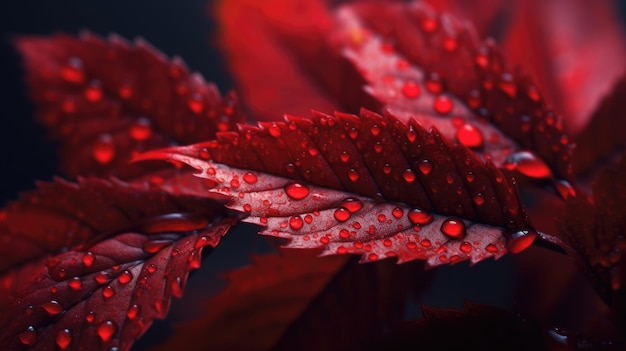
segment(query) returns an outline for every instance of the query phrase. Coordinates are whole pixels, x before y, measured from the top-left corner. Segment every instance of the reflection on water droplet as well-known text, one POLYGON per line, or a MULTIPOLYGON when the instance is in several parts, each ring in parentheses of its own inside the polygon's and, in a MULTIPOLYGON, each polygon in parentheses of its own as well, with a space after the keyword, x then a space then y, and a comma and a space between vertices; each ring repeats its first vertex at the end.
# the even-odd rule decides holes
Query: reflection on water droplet
POLYGON ((447 218, 442 224, 440 229, 442 233, 452 238, 457 239, 463 239, 466 234, 466 230, 465 223, 461 219, 455 218, 447 218))
POLYGON ((64 308, 60 304, 60 303, 55 300, 52 300, 48 302, 41 305, 41 306, 48 314, 52 316, 57 315, 62 312, 63 312, 64 308))
POLYGON ((111 340, 111 339, 117 331, 117 325, 112 321, 106 321, 102 323, 97 327, 97 333, 101 340, 105 342, 107 342, 111 340))
POLYGON ((470 148, 479 148, 483 146, 483 135, 481 131, 473 125, 469 124, 465 124, 457 130, 456 134, 456 138, 460 144, 462 144, 470 148))
POLYGON ((257 176, 255 173, 251 172, 248 172, 244 174, 243 179, 246 183, 251 184, 253 184, 257 182, 257 176))
POLYGON ((433 215, 427 212, 422 211, 419 209, 411 209, 408 213, 408 217, 409 219, 413 224, 424 225, 431 223, 433 220, 433 215))
POLYGON ((34 327, 33 326, 29 326, 24 332, 20 333, 18 337, 23 344, 26 345, 31 345, 35 342, 37 337, 37 333, 34 327))
POLYGON ((433 106, 436 112, 441 115, 445 115, 451 112, 453 107, 453 103, 451 98, 445 95, 440 95, 435 98, 434 102, 434 106, 433 106))
POLYGON ((94 144, 92 151, 92 155, 95 160, 101 164, 107 164, 112 161, 115 155, 115 148, 112 137, 108 134, 102 134, 94 144))
POLYGON ((286 185, 284 189, 287 195, 291 198, 295 200, 300 200, 306 198, 309 194, 310 193, 309 188, 305 185, 298 183, 291 183, 287 185, 286 185))
POLYGON ((81 278, 77 277, 74 277, 68 281, 68 287, 73 290, 76 291, 78 291, 82 289, 82 282, 81 278))
POLYGON ((69 329, 63 329, 58 332, 56 338, 56 344, 63 350, 65 350, 70 344, 72 340, 72 335, 69 329))
POLYGON ((508 157, 503 166, 509 170, 515 170, 527 176, 535 178, 547 178, 552 176, 552 172, 545 162, 532 153, 527 151, 521 151, 513 154, 508 157))
POLYGON ((416 174, 414 173, 412 169, 406 169, 403 173, 403 179, 409 184, 413 183, 414 182, 416 178, 416 174))
POLYGON ((133 139, 138 141, 142 141, 146 140, 150 138, 152 134, 152 130, 150 120, 144 117, 141 117, 132 125, 130 130, 130 134, 133 139))
POLYGON ((336 209, 334 213, 334 217, 337 221, 342 222, 344 222, 348 220, 351 216, 350 212, 345 208, 341 207, 343 208, 336 209))
POLYGON ((118 277, 118 281, 122 284, 126 284, 130 282, 132 279, 132 275, 130 271, 126 270, 124 270, 118 277))
POLYGON ((110 298, 115 295, 115 290, 109 285, 108 285, 104 287, 102 291, 102 296, 107 299, 110 298))
POLYGON ((299 216, 294 216, 290 218, 289 222, 289 226, 294 230, 300 230, 303 226, 303 221, 301 217, 299 216))
POLYGON ((423 161, 419 163, 419 168, 421 173, 425 175, 427 175, 431 172, 432 168, 432 163, 431 165, 430 161, 425 159, 426 160, 421 160, 423 161))
POLYGON ((354 169, 350 169, 348 172, 348 177, 352 182, 356 182, 359 178, 359 173, 354 169))
POLYGON ((507 238, 507 242, 506 246, 508 251, 515 254, 523 251, 527 248, 533 243, 537 236, 537 232, 530 230, 521 230, 514 232, 504 232, 504 236, 507 238))
POLYGON ((408 81, 403 84, 402 91, 403 94, 406 98, 411 99, 417 98, 420 94, 420 86, 414 81, 408 81))

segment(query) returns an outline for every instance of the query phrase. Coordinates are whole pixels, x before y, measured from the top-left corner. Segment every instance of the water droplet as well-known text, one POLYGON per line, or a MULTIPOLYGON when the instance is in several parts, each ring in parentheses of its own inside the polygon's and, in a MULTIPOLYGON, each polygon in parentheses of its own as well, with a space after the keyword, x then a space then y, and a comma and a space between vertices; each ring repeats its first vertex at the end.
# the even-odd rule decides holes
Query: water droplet
POLYGON ((521 151, 510 155, 504 163, 504 168, 511 170, 515 170, 527 176, 534 178, 547 178, 552 176, 552 172, 543 160, 536 156, 532 153, 527 151, 521 151))
MULTIPOLYGON (((387 219, 385 215, 383 214, 379 214, 377 217, 378 221, 382 223, 386 221, 387 219)), ((371 227, 375 229, 373 226, 371 227)))
POLYGON ((132 125, 130 130, 130 134, 133 139, 138 141, 142 141, 146 140, 150 138, 152 134, 152 130, 150 120, 144 117, 141 117, 132 125))
POLYGON ((121 98, 125 100, 130 98, 132 96, 133 92, 131 83, 127 82, 125 83, 123 83, 121 87, 118 90, 118 94, 120 97, 121 98))
POLYGON ((35 342, 37 337, 37 333, 34 327, 33 326, 29 326, 24 332, 20 333, 18 337, 23 344, 26 345, 31 345, 35 342))
POLYGON ((289 226, 294 230, 300 230, 303 226, 303 221, 301 217, 299 216, 294 216, 290 218, 289 222, 289 226))
POLYGON ((475 176, 472 171, 468 172, 466 176, 466 180, 470 183, 471 183, 475 180, 475 176))
POLYGON ((468 242, 463 242, 460 246, 460 250, 465 253, 467 253, 471 252, 472 248, 472 245, 468 242))
POLYGON ((457 129, 456 133, 456 137, 458 142, 470 148, 479 148, 483 146, 483 135, 481 131, 473 125, 469 124, 464 124, 461 128, 457 129))
POLYGON ((255 173, 251 172, 248 172, 244 174, 243 179, 246 183, 251 184, 253 184, 257 182, 257 176, 255 173))
POLYGON ((370 129, 372 136, 378 136, 380 133, 380 127, 377 125, 373 125, 370 129))
POLYGON ((406 169, 403 173, 403 178, 406 182, 410 184, 414 182, 416 178, 416 174, 414 173, 412 169, 406 169))
POLYGON ((102 88, 101 85, 100 81, 96 80, 92 80, 89 85, 85 88, 84 93, 86 99, 91 102, 96 102, 101 100, 103 96, 102 88))
POLYGON ((106 274, 102 272, 99 272, 94 275, 94 279, 97 283, 101 285, 107 282, 108 280, 108 278, 106 274))
POLYGON ((347 249, 343 246, 339 246, 336 251, 337 251, 337 254, 345 254, 347 253, 347 249))
POLYGON ((374 145, 374 150, 376 153, 380 153, 383 149, 383 147, 381 143, 382 142, 376 142, 374 145))
POLYGON ((244 204, 243 206, 243 210, 246 212, 251 212, 252 210, 252 208, 250 204, 244 204))
POLYGON ((326 236, 322 236, 324 237, 320 238, 320 242, 323 244, 328 244, 330 241, 328 237, 326 236))
POLYGON ((95 259, 95 258, 92 252, 87 252, 83 255, 82 260, 83 264, 87 267, 91 267, 95 259))
POLYGON ((358 132, 356 129, 352 128, 348 133, 348 136, 353 140, 355 140, 358 136, 359 133, 358 132))
POLYGON ((52 316, 57 315, 62 312, 63 312, 64 309, 62 305, 55 300, 52 300, 48 302, 41 305, 41 306, 46 312, 52 316))
POLYGON ((427 175, 431 172, 432 168, 432 165, 430 161, 425 159, 420 162, 418 167, 423 175, 427 175))
POLYGON ((65 350, 70 344, 72 340, 72 335, 70 330, 68 329, 63 329, 58 332, 56 338, 56 344, 63 350, 65 350))
POLYGON ((138 305, 134 304, 131 306, 130 306, 127 312, 127 318, 130 319, 134 319, 139 314, 140 308, 138 305))
POLYGON ((466 234, 466 230, 465 223, 461 219, 455 218, 447 218, 442 224, 440 229, 442 233, 452 238, 457 239, 463 239, 466 234))
POLYGON ((350 155, 345 151, 343 151, 340 156, 340 160, 345 163, 347 163, 349 161, 350 157, 350 155))
POLYGON ((275 124, 273 124, 269 127, 268 131, 271 136, 277 138, 281 136, 281 131, 279 127, 275 124))
POLYGON ((527 95, 531 100, 535 102, 539 102, 541 98, 540 94, 537 88, 533 86, 529 86, 526 91, 527 95))
POLYGON ((413 224, 424 225, 431 223, 433 220, 433 215, 427 212, 422 211, 419 209, 411 209, 408 213, 408 217, 409 219, 413 224))
POLYGON ((421 21, 421 27, 423 31, 427 33, 431 33, 435 32, 438 28, 438 22, 437 18, 433 18, 427 17, 421 21))
POLYGON ((95 318, 95 314, 94 311, 89 311, 85 317, 85 321, 88 323, 92 323, 93 322, 95 318))
POLYGON ((458 47, 458 41, 457 39, 452 37, 447 37, 449 38, 445 38, 443 42, 443 47, 447 52, 451 52, 455 51, 458 47))
POLYGON ((76 291, 78 291, 82 289, 82 282, 81 278, 77 277, 74 277, 68 281, 68 287, 73 290, 76 291))
POLYGON ((102 134, 95 143, 92 150, 92 155, 96 161, 102 164, 107 164, 112 161, 115 155, 115 147, 113 142, 113 138, 108 134, 102 134))
POLYGON ((428 75, 428 77, 425 82, 426 89, 431 93, 434 94, 439 94, 443 92, 443 84, 439 75, 438 74, 433 72, 428 75))
POLYGON ((171 241, 167 240, 150 240, 143 243, 143 250, 148 253, 153 254, 154 254, 160 251, 164 248, 171 245, 172 243, 171 241))
POLYGON ((126 284, 130 282, 131 281, 133 277, 131 272, 127 270, 124 270, 118 277, 118 282, 119 280, 120 284, 126 284))
POLYGON ((383 168, 383 173, 387 175, 388 175, 391 173, 391 169, 392 170, 390 165, 389 164, 385 164, 383 168))
POLYGON ((348 239, 349 237, 349 231, 346 229, 341 229, 339 233, 339 236, 344 239, 348 239))
POLYGON ((175 279, 171 281, 170 286, 172 296, 177 297, 179 298, 183 296, 183 283, 181 277, 176 277, 175 279))
POLYGON ((110 298, 115 295, 115 290, 109 285, 108 285, 104 287, 102 291, 102 296, 105 298, 110 298))
POLYGON ((403 210, 401 208, 397 207, 395 207, 392 211, 392 216, 398 219, 402 217, 403 215, 403 210))
POLYGON ((113 336, 117 331, 117 325, 112 321, 106 321, 102 323, 97 327, 97 333, 101 340, 105 342, 108 342, 113 336))
POLYGON ((484 196, 480 193, 477 193, 473 198, 474 203, 479 206, 483 205, 485 201, 485 200, 484 196))
POLYGON ((412 81, 408 81, 403 84, 402 91, 403 94, 406 98, 411 99, 417 98, 420 94, 421 90, 419 85, 416 82, 412 81))
POLYGON ((201 95, 197 93, 193 93, 187 102, 189 108, 192 112, 196 114, 200 114, 204 109, 204 103, 201 95))
POLYGON ((61 75, 64 80, 70 83, 80 84, 84 82, 85 78, 85 74, 82 60, 77 57, 73 57, 68 60, 67 64, 62 67, 61 71, 61 75))
POLYGON ((291 183, 287 185, 286 185, 284 189, 287 195, 291 198, 295 200, 300 200, 305 198, 309 195, 310 191, 308 187, 305 185, 298 183, 291 183))
POLYGON ((496 253, 498 250, 497 246, 493 244, 488 244, 485 248, 485 250, 491 253, 496 253))
POLYGON ((157 270, 157 266, 156 265, 152 263, 153 264, 148 265, 147 270, 149 274, 153 274, 157 270))
POLYGON ((437 113, 441 115, 445 115, 451 112, 453 107, 453 103, 451 98, 445 95, 440 95, 435 98, 433 107, 437 113))
POLYGON ((475 58, 475 63, 480 67, 485 68, 487 67, 489 63, 489 59, 486 53, 479 53, 475 58))
POLYGON ((502 74, 501 79, 498 85, 498 86, 502 92, 503 92, 511 98, 515 98, 517 95, 517 87, 515 83, 511 74, 505 73, 506 74, 502 74))
POLYGON ((351 216, 351 214, 346 208, 342 207, 334 211, 334 217, 337 221, 342 222, 344 222, 348 220, 351 216))
POLYGON ((515 232, 505 232, 504 234, 507 239, 507 250, 512 253, 518 253, 523 251, 529 247, 533 243, 537 236, 537 232, 530 230, 520 230, 515 232))
POLYGON ((199 150, 198 155, 202 160, 209 160, 211 157, 210 151, 206 148, 201 148, 203 149, 199 150))
POLYGON ((348 172, 348 177, 352 182, 356 182, 359 178, 359 173, 354 169, 350 169, 348 172))

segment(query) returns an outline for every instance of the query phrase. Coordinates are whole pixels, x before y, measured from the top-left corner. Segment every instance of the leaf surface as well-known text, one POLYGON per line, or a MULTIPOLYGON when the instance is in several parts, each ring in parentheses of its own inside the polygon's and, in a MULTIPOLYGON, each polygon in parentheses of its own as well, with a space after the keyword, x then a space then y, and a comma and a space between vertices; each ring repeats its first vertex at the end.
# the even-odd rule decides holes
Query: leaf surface
POLYGON ((525 175, 537 178, 552 178, 571 180, 570 147, 561 119, 549 108, 534 82, 519 70, 510 68, 493 41, 479 41, 472 27, 446 13, 437 13, 423 3, 387 3, 365 2, 340 8, 337 12, 340 35, 345 38, 345 53, 368 81, 366 89, 389 110, 401 119, 415 118, 425 127, 436 126, 448 139, 464 144, 483 157, 492 159, 497 166, 517 170, 525 175))
POLYGON ((129 178, 142 174, 151 169, 145 166, 130 165, 128 161, 136 153, 177 144, 188 144, 213 138, 216 132, 232 129, 235 124, 244 121, 234 92, 222 97, 214 84, 206 83, 199 73, 190 73, 180 58, 168 59, 142 39, 138 39, 132 44, 117 36, 112 36, 106 40, 84 31, 79 37, 61 34, 49 37, 18 37, 14 43, 23 57, 30 94, 37 107, 37 119, 48 128, 52 137, 60 142, 61 169, 67 175, 112 175, 129 178))
POLYGON ((174 335, 161 349, 182 348, 191 350, 218 349, 277 350, 299 348, 310 350, 340 350, 353 348, 401 317, 406 297, 413 285, 426 287, 430 273, 424 270, 421 264, 398 267, 389 262, 361 265, 345 256, 317 257, 319 250, 297 250, 283 249, 277 254, 253 256, 251 265, 225 273, 228 285, 223 291, 208 301, 206 315, 197 321, 180 325, 174 335), (358 320, 353 318, 358 310, 358 320), (242 333, 248 338, 241 338, 242 333))
POLYGON ((0 227, 2 238, 2 275, 0 279, 0 307, 3 312, 0 321, 4 327, 0 335, 0 348, 15 350, 35 347, 46 350, 86 348, 108 350, 113 346, 127 351, 134 341, 143 334, 155 318, 163 319, 168 311, 171 297, 181 297, 189 271, 199 267, 203 246, 215 247, 232 224, 221 204, 205 197, 167 193, 144 184, 133 184, 95 179, 84 179, 77 184, 60 181, 40 185, 39 190, 28 194, 1 212, 0 227))
POLYGON ((185 163, 197 169, 200 176, 215 182, 210 191, 232 196, 229 208, 248 214, 244 220, 266 227, 261 233, 291 239, 287 247, 309 248, 324 247, 324 254, 361 253, 363 261, 373 261, 386 257, 399 257, 400 262, 422 258, 433 265, 470 259, 476 262, 488 257, 500 257, 508 250, 519 252, 531 244, 536 234, 529 223, 515 188, 492 163, 485 164, 464 146, 451 144, 434 131, 427 131, 413 120, 407 125, 390 115, 384 117, 365 110, 359 116, 343 114, 333 116, 315 113, 312 121, 289 116, 286 123, 266 123, 257 128, 242 125, 238 133, 220 133, 217 140, 184 147, 159 150, 141 155, 136 159, 167 159, 185 163))

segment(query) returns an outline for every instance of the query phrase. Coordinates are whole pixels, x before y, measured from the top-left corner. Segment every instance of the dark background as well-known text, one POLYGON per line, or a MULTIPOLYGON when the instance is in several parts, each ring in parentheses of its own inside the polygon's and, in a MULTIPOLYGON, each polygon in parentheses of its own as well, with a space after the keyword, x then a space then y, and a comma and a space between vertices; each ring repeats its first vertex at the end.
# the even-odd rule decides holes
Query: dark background
MULTIPOLYGON (((56 171, 55 145, 46 138, 44 130, 32 119, 34 107, 28 100, 18 56, 11 46, 11 37, 15 35, 36 34, 51 34, 57 32, 77 33, 84 28, 103 36, 113 32, 127 38, 142 37, 170 57, 177 55, 183 58, 191 70, 198 71, 209 81, 214 81, 224 92, 232 86, 226 67, 212 41, 215 28, 207 13, 207 0, 165 1, 161 0, 105 1, 65 0, 61 1, 29 0, 23 1, 1 1, 0 6, 0 135, 0 206, 17 198, 19 193, 33 188, 36 180, 51 180, 56 171)), ((489 260, 469 269, 467 263, 437 269, 434 284, 420 302, 433 306, 460 308, 464 299, 510 308, 514 307, 512 299, 515 288, 515 259, 507 256, 498 262, 489 260)), ((268 247, 263 238, 254 234, 252 226, 243 226, 229 235, 216 251, 205 260, 203 267, 190 281, 184 299, 174 301, 169 321, 179 321, 197 317, 203 300, 225 285, 215 277, 217 272, 245 264, 249 250, 267 251, 268 247)), ((170 325, 169 322, 157 322, 135 349, 143 348, 164 338, 170 325)), ((420 314, 416 304, 407 313, 411 318, 420 314)), ((626 7, 625 2, 616 0, 624 15, 626 7)))

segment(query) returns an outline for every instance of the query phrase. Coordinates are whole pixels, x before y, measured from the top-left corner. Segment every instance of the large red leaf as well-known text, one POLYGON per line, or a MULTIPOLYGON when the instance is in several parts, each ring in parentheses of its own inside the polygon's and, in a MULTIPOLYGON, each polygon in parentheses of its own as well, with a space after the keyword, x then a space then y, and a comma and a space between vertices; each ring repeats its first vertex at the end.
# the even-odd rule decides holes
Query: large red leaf
POLYGON ((337 350, 352 349, 371 336, 380 332, 402 316, 404 302, 412 285, 426 286, 428 273, 419 265, 397 267, 390 262, 380 262, 368 265, 360 265, 344 256, 317 257, 319 250, 285 250, 276 255, 252 256, 252 265, 225 273, 228 285, 223 291, 208 301, 207 314, 197 321, 180 325, 173 336, 161 349, 183 348, 189 350, 226 349, 266 350, 270 349, 337 350), (353 318, 358 310, 358 320, 353 318))
POLYGON ((112 174, 122 177, 131 177, 145 172, 145 166, 130 165, 128 161, 135 153, 180 143, 187 144, 213 138, 216 131, 231 130, 235 124, 245 121, 233 92, 222 98, 215 85, 206 83, 198 73, 190 73, 180 58, 169 59, 139 38, 132 45, 116 35, 105 41, 85 31, 78 38, 67 35, 57 35, 49 37, 19 37, 14 43, 23 56, 31 96, 37 106, 37 118, 49 129, 53 138, 60 140, 61 170, 68 175, 103 175, 112 174))
POLYGON ((571 179, 570 146, 560 118, 548 106, 532 80, 524 74, 509 67, 492 41, 479 42, 471 26, 451 16, 435 12, 423 3, 368 3, 350 5, 338 10, 339 33, 346 39, 346 54, 360 70, 368 82, 366 89, 396 115, 402 119, 415 118, 426 127, 434 125, 448 138, 472 147, 474 151, 493 160, 496 165, 517 170, 528 176, 540 178, 556 177, 567 180, 571 179))
POLYGON ((573 198, 567 200, 566 212, 560 220, 560 228, 563 239, 573 250, 572 254, 582 269, 588 276, 603 299, 617 311, 622 319, 626 321, 626 263, 623 259, 626 242, 624 238, 626 223, 626 157, 622 156, 621 162, 615 167, 603 170, 596 179, 593 185, 593 194, 587 198, 581 196, 573 198))
POLYGON ((87 348, 109 350, 112 346, 127 351, 135 339, 142 335, 155 318, 164 318, 168 310, 171 297, 181 297, 189 271, 199 267, 203 246, 215 247, 233 222, 224 211, 221 204, 207 198, 184 194, 171 194, 144 184, 131 184, 87 178, 76 184, 59 181, 40 185, 39 191, 29 193, 0 213, 0 235, 4 244, 1 249, 0 304, 1 316, 0 348, 15 350, 36 347, 43 350, 87 348))
POLYGON ((515 188, 492 163, 485 164, 464 146, 451 144, 434 131, 427 131, 412 120, 408 125, 392 116, 385 117, 363 110, 361 116, 341 114, 334 116, 315 113, 312 121, 294 117, 287 118, 287 123, 262 124, 262 128, 241 126, 239 133, 220 133, 216 141, 146 153, 136 159, 167 159, 185 163, 197 169, 199 176, 207 178, 216 184, 210 191, 232 196, 229 207, 249 215, 245 220, 266 227, 261 233, 291 239, 287 247, 311 248, 324 247, 324 254, 354 253, 363 255, 363 260, 374 261, 385 257, 398 256, 400 261, 425 258, 432 265, 471 259, 473 263, 491 256, 498 258, 508 250, 518 252, 530 245, 536 235, 526 216, 515 188))

